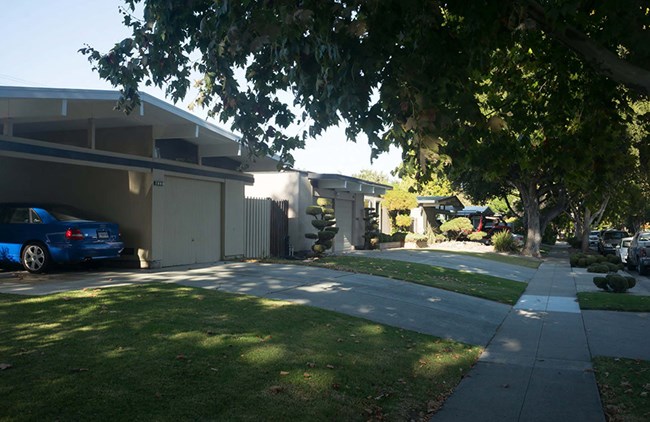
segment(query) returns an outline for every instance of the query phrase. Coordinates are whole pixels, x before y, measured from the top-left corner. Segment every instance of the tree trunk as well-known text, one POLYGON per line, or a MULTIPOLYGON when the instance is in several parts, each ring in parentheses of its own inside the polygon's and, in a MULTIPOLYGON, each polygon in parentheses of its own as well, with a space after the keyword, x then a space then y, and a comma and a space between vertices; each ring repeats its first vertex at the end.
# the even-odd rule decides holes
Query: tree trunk
POLYGON ((522 253, 527 256, 540 257, 540 248, 542 239, 540 206, 539 201, 536 183, 532 182, 518 185, 518 187, 527 219, 527 231, 526 242, 522 253))
POLYGON ((589 234, 590 234, 592 218, 591 211, 588 207, 585 207, 584 214, 582 221, 582 227, 581 248, 582 252, 587 252, 589 247, 589 234))

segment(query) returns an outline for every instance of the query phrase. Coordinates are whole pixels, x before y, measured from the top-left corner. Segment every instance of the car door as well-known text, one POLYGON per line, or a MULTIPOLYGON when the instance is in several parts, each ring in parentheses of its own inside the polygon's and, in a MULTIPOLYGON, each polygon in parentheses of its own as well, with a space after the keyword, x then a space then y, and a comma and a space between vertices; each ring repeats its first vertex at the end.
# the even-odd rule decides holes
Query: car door
POLYGON ((29 240, 30 228, 30 209, 26 207, 1 206, 0 209, 0 261, 6 262, 19 263, 21 250, 24 241, 29 240))
POLYGON ((638 233, 633 236, 632 242, 631 240, 628 250, 628 255, 627 260, 630 265, 631 266, 636 265, 636 251, 638 244, 639 233, 638 233))

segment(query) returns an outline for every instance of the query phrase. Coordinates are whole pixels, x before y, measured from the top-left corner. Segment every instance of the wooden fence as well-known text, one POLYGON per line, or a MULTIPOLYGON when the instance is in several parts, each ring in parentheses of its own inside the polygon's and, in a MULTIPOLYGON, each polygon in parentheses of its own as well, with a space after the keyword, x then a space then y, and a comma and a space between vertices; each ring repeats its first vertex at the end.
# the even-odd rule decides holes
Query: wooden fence
POLYGON ((288 232, 288 201, 276 201, 266 198, 245 198, 245 250, 246 258, 263 258, 271 256, 278 257, 282 257, 286 256, 286 247, 288 232))

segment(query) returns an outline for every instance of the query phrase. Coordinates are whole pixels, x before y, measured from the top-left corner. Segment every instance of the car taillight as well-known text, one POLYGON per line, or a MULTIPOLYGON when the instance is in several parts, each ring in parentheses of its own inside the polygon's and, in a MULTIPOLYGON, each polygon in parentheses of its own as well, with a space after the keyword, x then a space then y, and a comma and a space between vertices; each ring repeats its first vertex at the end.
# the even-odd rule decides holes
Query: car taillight
POLYGON ((80 229, 67 229, 65 233, 65 238, 68 240, 83 240, 84 236, 80 229))
POLYGON ((646 256, 646 252, 645 248, 640 248, 639 253, 639 255, 644 257, 646 256))

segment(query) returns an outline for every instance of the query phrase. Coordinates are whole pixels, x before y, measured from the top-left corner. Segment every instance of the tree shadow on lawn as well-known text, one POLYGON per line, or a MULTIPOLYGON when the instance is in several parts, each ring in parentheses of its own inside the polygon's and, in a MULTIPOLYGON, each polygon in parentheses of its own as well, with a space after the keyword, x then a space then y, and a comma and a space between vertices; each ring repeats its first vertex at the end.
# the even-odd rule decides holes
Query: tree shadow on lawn
POLYGON ((0 419, 119 419, 318 420, 418 419, 436 408, 477 359, 480 348, 406 331, 319 309, 246 296, 161 284, 146 284, 115 288, 79 291, 41 297, 0 295, 0 363, 9 363, 13 366, 0 374, 0 392, 3 402, 0 419))

